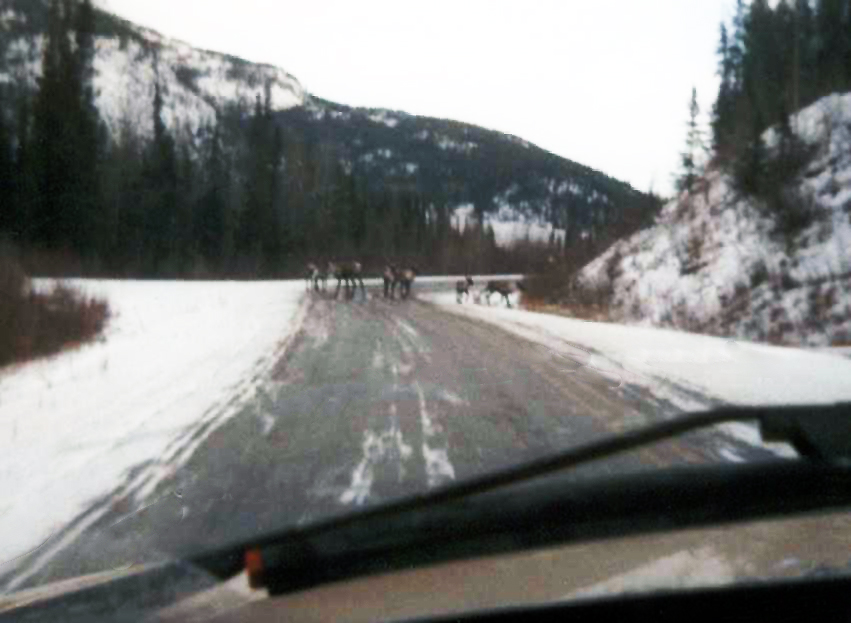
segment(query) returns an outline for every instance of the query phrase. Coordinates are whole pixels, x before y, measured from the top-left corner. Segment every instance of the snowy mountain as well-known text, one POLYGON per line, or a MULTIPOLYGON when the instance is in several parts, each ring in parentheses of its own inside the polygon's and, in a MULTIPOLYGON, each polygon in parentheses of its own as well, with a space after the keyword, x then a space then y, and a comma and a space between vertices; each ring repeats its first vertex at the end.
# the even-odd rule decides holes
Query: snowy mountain
MULTIPOLYGON (((163 116, 168 127, 196 135, 199 129, 214 122, 217 110, 228 104, 241 104, 249 108, 268 83, 274 107, 281 109, 303 104, 306 94, 296 79, 279 68, 251 63, 228 55, 196 49, 182 42, 166 38, 151 30, 142 28, 103 12, 98 12, 96 55, 94 60, 96 101, 101 117, 113 134, 117 135, 122 123, 130 123, 142 137, 151 135, 155 79, 157 75, 163 88, 164 105, 163 116)), ((0 83, 27 84, 34 88, 41 73, 42 48, 47 19, 47 2, 40 0, 0 0, 0 83)))
POLYGON ((453 206, 452 220, 458 229, 474 218, 492 225, 498 242, 505 243, 524 238, 547 240, 552 231, 561 239, 575 239, 593 227, 603 212, 614 222, 632 209, 636 214, 650 212, 655 205, 648 197, 622 182, 590 168, 555 155, 516 137, 468 124, 447 120, 415 116, 396 111, 351 108, 309 96, 303 104, 278 113, 279 122, 290 132, 325 146, 330 145, 341 155, 345 168, 366 179, 373 190, 386 189, 416 190, 429 204, 453 206))
MULTIPOLYGON (((805 219, 792 235, 784 235, 775 217, 756 201, 744 199, 734 191, 731 179, 718 171, 710 172, 695 193, 683 195, 665 206, 655 225, 615 244, 581 271, 579 283, 610 297, 612 319, 787 344, 818 346, 851 345, 851 150, 851 94, 825 97, 791 117, 791 128, 813 154, 792 186, 804 203, 805 219)), ((779 134, 773 128, 763 134, 763 142, 769 154, 778 150, 779 134)))
MULTIPOLYGON (((547 238, 554 229, 560 238, 577 239, 599 224, 616 222, 627 214, 635 221, 654 207, 644 194, 600 172, 552 154, 521 139, 468 124, 410 115, 395 111, 351 108, 308 95, 296 79, 282 69, 252 63, 224 54, 200 50, 98 10, 95 68, 95 89, 100 115, 114 137, 126 126, 142 137, 151 137, 154 88, 157 77, 163 89, 165 125, 181 139, 196 143, 216 118, 217 111, 241 109, 243 120, 249 115, 256 97, 269 88, 272 106, 288 139, 305 144, 308 153, 333 152, 347 172, 354 172, 373 195, 397 190, 418 195, 424 203, 450 209, 473 205, 478 219, 493 222, 497 241, 506 242, 523 237, 547 238)), ((47 0, 0 0, 0 82, 19 92, 26 85, 34 89, 40 72, 42 49, 47 22, 47 0)), ((11 114, 9 97, 4 105, 11 114)))

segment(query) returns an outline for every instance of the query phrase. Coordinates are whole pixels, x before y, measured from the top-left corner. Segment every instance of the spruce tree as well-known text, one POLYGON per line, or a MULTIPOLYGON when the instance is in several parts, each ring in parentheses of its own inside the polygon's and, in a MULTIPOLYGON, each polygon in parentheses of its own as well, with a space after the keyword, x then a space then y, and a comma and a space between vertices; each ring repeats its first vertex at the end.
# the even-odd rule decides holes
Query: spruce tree
POLYGON ((102 208, 100 197, 99 118, 94 95, 94 71, 93 64, 95 52, 95 17, 93 8, 90 0, 83 0, 76 9, 74 18, 76 47, 74 60, 75 72, 73 83, 76 95, 71 112, 75 129, 75 156, 78 200, 80 205, 78 232, 76 242, 78 249, 86 255, 95 252, 95 237, 102 208))
MULTIPOLYGON (((677 189, 681 192, 691 192, 694 184, 700 174, 700 169, 698 161, 701 151, 704 147, 702 135, 698 122, 700 110, 698 105, 696 88, 693 88, 689 109, 689 118, 687 125, 686 150, 680 154, 681 164, 681 173, 676 182, 677 189)), ((601 218, 605 217, 605 212, 601 210, 601 218)))
POLYGON ((89 0, 51 0, 48 12, 48 26, 42 61, 42 74, 34 106, 32 158, 37 189, 32 199, 33 242, 52 248, 70 247, 82 255, 91 255, 93 251, 94 224, 97 217, 98 155, 97 113, 93 96, 94 13, 89 0), (70 44, 73 31, 75 45, 70 44))
POLYGON ((146 154, 143 174, 146 190, 144 210, 145 232, 145 244, 147 255, 147 272, 152 276, 176 271, 177 239, 177 167, 174 142, 162 118, 163 102, 162 89, 158 77, 154 86, 153 125, 154 136, 146 154))
POLYGON ((817 5, 818 27, 818 56, 820 89, 824 92, 841 91, 847 84, 845 62, 851 36, 849 29, 848 5, 847 0, 818 0, 817 5))
POLYGON ((208 134, 205 149, 206 156, 203 162, 205 177, 205 187, 195 219, 195 236, 199 249, 207 264, 216 270, 223 270, 224 266, 224 243, 229 176, 223 161, 221 142, 221 123, 218 118, 216 124, 208 134))
POLYGON ((0 205, 4 206, 0 211, 0 237, 8 237, 14 230, 16 225, 15 220, 16 210, 14 206, 15 199, 13 182, 14 178, 14 161, 12 152, 13 144, 13 136, 6 118, 5 93, 0 86, 0 205))
POLYGON ((712 126, 713 136, 713 148, 720 153, 726 151, 731 142, 730 135, 733 129, 735 121, 735 111, 736 97, 734 68, 726 26, 722 23, 720 27, 720 40, 717 52, 719 59, 719 66, 718 73, 720 80, 719 90, 713 110, 712 126))
POLYGON ((14 154, 14 200, 12 204, 13 214, 10 221, 14 223, 13 238, 21 243, 32 243, 35 237, 33 213, 38 190, 35 161, 33 157, 32 126, 32 112, 29 96, 22 95, 18 103, 15 124, 15 138, 16 146, 14 154))

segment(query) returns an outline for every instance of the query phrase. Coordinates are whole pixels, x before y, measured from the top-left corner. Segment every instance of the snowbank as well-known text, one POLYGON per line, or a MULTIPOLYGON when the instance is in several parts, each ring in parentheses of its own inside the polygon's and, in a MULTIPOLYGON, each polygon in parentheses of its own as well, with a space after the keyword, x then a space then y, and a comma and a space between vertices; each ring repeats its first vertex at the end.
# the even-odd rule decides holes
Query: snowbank
POLYGON ((685 410, 701 409, 716 401, 739 405, 827 403, 851 400, 851 361, 834 355, 798 349, 754 344, 678 331, 582 321, 560 316, 472 304, 457 304, 453 294, 421 295, 422 298, 444 306, 446 310, 491 323, 545 346, 563 358, 567 373, 586 365, 612 380, 612 388, 625 384, 646 387, 656 396, 673 402, 685 410))
MULTIPOLYGON (((0 564, 43 544, 44 560, 64 542, 98 519, 103 511, 91 513, 72 526, 67 524, 99 500, 105 512, 112 498, 129 497, 131 513, 160 480, 169 476, 218 425, 236 413, 262 382, 300 322, 303 282, 225 283, 80 281, 71 284, 109 301, 113 314, 102 341, 55 357, 5 370, 0 376, 0 492, 0 564)), ((0 565, 0 575, 11 570, 0 565)))
MULTIPOLYGON (((716 171, 707 176, 705 186, 666 205, 655 226, 616 243, 581 272, 580 281, 595 287, 610 288, 613 293, 611 312, 613 319, 656 326, 674 326, 698 331, 787 344, 818 346, 851 345, 851 208, 851 94, 826 97, 792 117, 791 124, 803 141, 817 150, 815 156, 804 171, 798 186, 801 196, 812 200, 816 220, 793 239, 791 246, 772 232, 775 224, 749 200, 743 200, 734 193, 729 178, 716 171)), ((777 144, 776 132, 769 130, 763 140, 770 150, 777 144)))

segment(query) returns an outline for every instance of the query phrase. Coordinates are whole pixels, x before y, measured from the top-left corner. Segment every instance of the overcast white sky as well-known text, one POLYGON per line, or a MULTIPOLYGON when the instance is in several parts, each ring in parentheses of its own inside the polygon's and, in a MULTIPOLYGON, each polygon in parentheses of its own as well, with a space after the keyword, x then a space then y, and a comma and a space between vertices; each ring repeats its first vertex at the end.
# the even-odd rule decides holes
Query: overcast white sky
POLYGON ((100 0, 98 4, 128 19, 194 45, 282 67, 297 78, 310 93, 348 105, 391 108, 417 114, 456 119, 517 135, 553 152, 632 183, 637 189, 668 193, 683 140, 691 87, 696 86, 704 114, 709 111, 717 88, 715 53, 720 20, 731 18, 734 0, 429 0, 415 3, 408 0, 100 0))

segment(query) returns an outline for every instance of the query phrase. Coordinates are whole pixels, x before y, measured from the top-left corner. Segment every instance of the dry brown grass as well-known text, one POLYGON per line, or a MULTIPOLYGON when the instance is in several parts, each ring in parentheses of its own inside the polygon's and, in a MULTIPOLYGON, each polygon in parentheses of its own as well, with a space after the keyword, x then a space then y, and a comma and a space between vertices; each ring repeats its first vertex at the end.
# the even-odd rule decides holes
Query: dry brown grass
POLYGON ((532 276, 525 279, 526 290, 522 299, 522 307, 527 310, 560 315, 587 320, 602 321, 610 321, 610 303, 612 295, 612 286, 592 287, 578 283, 575 278, 575 274, 564 270, 557 270, 546 273, 532 276))
POLYGON ((12 257, 0 257, 0 367, 52 354, 66 348, 78 345, 91 339, 101 332, 109 316, 109 309, 104 301, 86 298, 69 287, 59 285, 47 292, 37 292, 32 289, 30 282, 18 264, 12 257))

